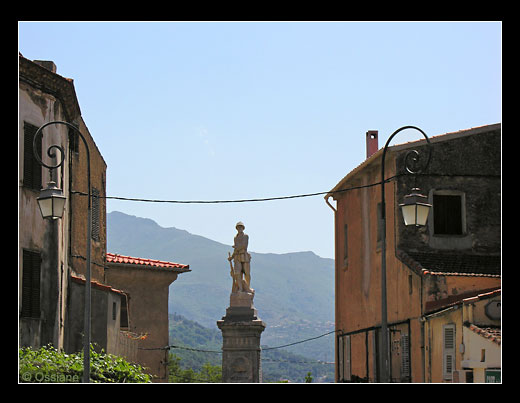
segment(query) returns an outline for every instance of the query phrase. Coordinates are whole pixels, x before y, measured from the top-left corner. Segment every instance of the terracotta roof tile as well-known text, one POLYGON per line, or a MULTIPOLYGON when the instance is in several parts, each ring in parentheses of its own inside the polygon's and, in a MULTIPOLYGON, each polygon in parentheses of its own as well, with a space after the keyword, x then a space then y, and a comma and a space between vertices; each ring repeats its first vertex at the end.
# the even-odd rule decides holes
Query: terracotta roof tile
POLYGON ((106 261, 109 263, 132 264, 136 265, 145 266, 152 268, 169 269, 176 269, 187 270, 189 269, 189 265, 160 260, 143 258, 127 256, 118 254, 110 253, 106 253, 106 261))
POLYGON ((444 275, 467 276, 501 277, 501 256, 491 255, 459 254, 444 253, 438 252, 433 253, 421 252, 410 252, 398 251, 397 256, 408 266, 415 271, 423 275, 444 275))
POLYGON ((477 334, 496 343, 496 344, 501 345, 501 328, 497 327, 483 327, 468 323, 463 324, 477 334))
POLYGON ((445 298, 440 299, 432 301, 426 301, 425 306, 425 312, 430 313, 435 312, 446 308, 461 304, 468 304, 483 299, 494 297, 501 294, 501 287, 494 287, 492 288, 477 290, 468 291, 460 294, 451 295, 445 298))
MULTIPOLYGON (((125 292, 114 288, 109 285, 103 284, 97 281, 93 280, 91 280, 91 286, 95 288, 99 289, 103 291, 109 291, 120 294, 125 294, 125 292)), ((86 279, 82 277, 71 274, 71 280, 79 284, 84 284, 86 283, 86 279)))

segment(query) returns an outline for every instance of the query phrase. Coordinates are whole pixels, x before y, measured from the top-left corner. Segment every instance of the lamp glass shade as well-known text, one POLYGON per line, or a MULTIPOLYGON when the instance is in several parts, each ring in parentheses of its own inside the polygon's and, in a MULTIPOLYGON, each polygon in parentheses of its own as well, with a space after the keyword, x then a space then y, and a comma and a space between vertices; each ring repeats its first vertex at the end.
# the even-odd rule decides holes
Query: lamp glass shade
POLYGON ((432 205, 427 203, 427 197, 418 193, 418 189, 413 189, 415 192, 409 195, 405 196, 405 200, 403 204, 400 204, 405 224, 405 225, 409 225, 422 226, 426 225, 427 219, 432 205))
POLYGON ((39 197, 37 199, 41 213, 43 218, 57 219, 62 217, 66 200, 61 189, 57 188, 55 182, 50 182, 47 184, 47 188, 42 190, 39 197))

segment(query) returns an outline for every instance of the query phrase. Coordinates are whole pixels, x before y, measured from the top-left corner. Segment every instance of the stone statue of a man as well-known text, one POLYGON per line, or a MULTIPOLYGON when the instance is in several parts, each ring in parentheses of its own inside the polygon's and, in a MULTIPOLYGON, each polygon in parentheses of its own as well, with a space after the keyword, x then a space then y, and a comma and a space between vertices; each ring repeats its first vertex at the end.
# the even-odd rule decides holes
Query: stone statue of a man
POLYGON ((247 252, 248 242, 248 235, 244 233, 245 225, 241 222, 237 222, 236 227, 238 234, 234 237, 233 254, 228 257, 229 262, 233 259, 234 265, 232 272, 233 278, 233 285, 232 292, 243 292, 254 293, 254 290, 250 286, 250 265, 251 255, 247 252))

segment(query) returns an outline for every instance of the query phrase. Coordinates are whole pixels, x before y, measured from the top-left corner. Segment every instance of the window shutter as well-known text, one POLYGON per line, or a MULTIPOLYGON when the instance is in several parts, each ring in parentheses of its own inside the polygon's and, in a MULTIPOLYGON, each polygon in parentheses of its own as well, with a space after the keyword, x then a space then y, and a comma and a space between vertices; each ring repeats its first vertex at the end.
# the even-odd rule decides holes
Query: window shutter
POLYGON ((22 295, 22 305, 21 316, 25 317, 40 318, 40 274, 41 258, 39 253, 25 250, 23 250, 22 295))
POLYGON ((348 226, 346 223, 344 226, 344 267, 347 267, 348 265, 348 226))
POLYGON ((455 368, 455 325, 453 324, 443 325, 443 379, 447 380, 451 380, 453 372, 455 368))
POLYGON ((409 334, 403 334, 400 341, 401 347, 401 381, 407 382, 410 381, 410 365, 409 334))
POLYGON ((92 187, 91 191, 92 197, 92 217, 91 215, 92 223, 92 231, 91 236, 93 240, 99 241, 100 237, 100 198, 99 200, 100 193, 98 189, 92 187))
MULTIPOLYGON (((42 168, 34 156, 33 147, 33 138, 38 129, 37 127, 26 122, 24 122, 24 159, 23 186, 36 190, 41 190, 42 172, 42 168)), ((37 153, 41 159, 42 149, 42 137, 40 136, 37 141, 36 148, 37 146, 37 153)))

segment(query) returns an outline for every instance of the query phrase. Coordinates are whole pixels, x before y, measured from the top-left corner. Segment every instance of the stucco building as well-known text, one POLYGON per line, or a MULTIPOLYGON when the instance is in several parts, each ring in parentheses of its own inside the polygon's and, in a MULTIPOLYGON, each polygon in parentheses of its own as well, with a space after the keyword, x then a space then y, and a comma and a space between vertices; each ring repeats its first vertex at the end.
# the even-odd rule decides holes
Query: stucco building
POLYGON ((189 272, 189 265, 157 260, 124 256, 116 254, 108 253, 106 257, 106 282, 117 288, 124 289, 128 297, 126 302, 127 316, 126 330, 129 336, 139 339, 139 346, 136 361, 148 368, 149 373, 155 376, 154 381, 163 382, 168 382, 169 331, 168 326, 168 297, 170 284, 176 280, 179 274, 189 272))
MULTIPOLYGON (((432 153, 428 170, 416 176, 404 173, 405 157, 410 150, 417 150, 425 156, 426 140, 390 146, 387 151, 385 166, 385 179, 392 178, 385 183, 387 301, 391 381, 396 382, 418 382, 437 381, 433 376, 428 377, 427 359, 429 354, 425 331, 426 316, 452 299, 466 293, 501 288, 501 124, 487 126, 431 137, 432 153), (414 187, 419 187, 433 207, 425 227, 405 226, 399 205, 414 187)), ((335 225, 336 367, 336 380, 340 382, 363 381, 375 382, 380 380, 381 326, 381 196, 380 190, 382 149, 378 149, 378 133, 370 130, 367 134, 367 159, 343 178, 326 196, 326 201, 334 211, 335 225), (329 203, 330 198, 336 201, 336 207, 329 203)), ((449 371, 462 369, 460 359, 449 371)), ((441 381, 451 381, 446 375, 441 381)))
MULTIPOLYGON (((91 243, 91 342, 108 353, 119 355, 150 368, 152 373, 164 380, 168 377, 157 369, 165 367, 156 353, 138 349, 140 345, 168 346, 168 320, 167 313, 168 287, 177 277, 178 273, 189 271, 188 266, 167 262, 168 268, 151 265, 153 269, 142 271, 139 265, 128 265, 112 259, 113 255, 107 253, 106 224, 106 163, 82 117, 72 79, 60 76, 53 61, 31 61, 19 54, 19 165, 18 174, 19 182, 18 209, 19 345, 37 348, 48 344, 71 353, 82 351, 84 328, 84 304, 87 242, 91 243), (51 121, 62 121, 73 124, 81 132, 88 146, 90 158, 92 204, 91 239, 87 239, 88 202, 87 159, 86 148, 78 134, 67 126, 59 124, 47 126, 35 142, 36 152, 45 163, 54 165, 61 160, 60 152, 55 148, 53 157, 46 154, 50 145, 57 145, 63 148, 65 154, 62 166, 51 171, 41 166, 35 158, 33 138, 39 127, 51 121), (50 180, 54 181, 66 197, 64 213, 61 219, 43 219, 37 203, 40 192, 50 180), (148 341, 132 336, 136 332, 149 334, 148 341)), ((149 263, 158 261, 140 259, 149 263)))

